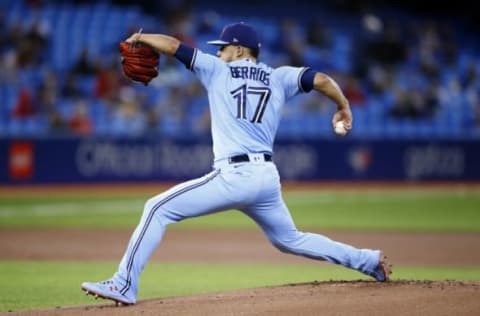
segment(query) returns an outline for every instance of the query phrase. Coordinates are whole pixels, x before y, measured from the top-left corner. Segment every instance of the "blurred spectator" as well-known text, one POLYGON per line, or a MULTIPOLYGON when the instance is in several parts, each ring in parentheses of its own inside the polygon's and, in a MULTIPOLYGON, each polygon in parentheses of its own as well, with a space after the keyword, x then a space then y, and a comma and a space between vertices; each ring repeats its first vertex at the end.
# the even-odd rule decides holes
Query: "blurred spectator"
POLYGON ((438 106, 438 102, 436 93, 436 89, 434 86, 430 86, 426 92, 419 89, 413 89, 407 90, 399 88, 394 91, 395 103, 390 112, 391 116, 398 118, 410 118, 414 119, 425 118, 431 118, 438 106))
POLYGON ((168 89, 168 94, 166 98, 161 99, 159 103, 157 103, 157 112, 161 122, 167 120, 174 121, 181 124, 185 121, 186 117, 186 109, 189 105, 189 100, 182 86, 174 86, 168 89))
POLYGON ((219 15, 214 11, 208 11, 204 13, 203 13, 197 26, 197 34, 202 35, 216 35, 217 31, 215 26, 219 24, 219 15))
POLYGON ((130 87, 123 87, 119 94, 120 102, 114 111, 111 123, 112 132, 116 135, 133 136, 138 136, 145 132, 147 128, 147 117, 141 110, 139 103, 137 101, 137 95, 134 89, 130 87))
POLYGON ((169 34, 177 38, 184 43, 190 46, 196 46, 195 41, 195 31, 194 20, 191 13, 191 1, 185 0, 177 0, 175 1, 164 1, 162 2, 165 7, 163 11, 164 20, 166 25, 169 30, 169 34))
POLYGON ((369 67, 366 80, 367 85, 370 91, 374 95, 379 95, 381 94, 391 87, 392 82, 393 72, 392 68, 383 67, 379 65, 374 64, 369 67))
POLYGON ((15 47, 17 51, 18 50, 18 46, 20 42, 24 39, 24 32, 23 27, 20 21, 16 20, 9 25, 8 24, 7 38, 6 43, 15 47))
POLYGON ((75 75, 93 75, 96 73, 97 69, 96 65, 90 61, 89 57, 88 56, 88 50, 89 49, 85 48, 81 51, 79 58, 72 68, 72 73, 75 75))
POLYGON ((447 108, 455 109, 455 111, 458 111, 457 107, 462 99, 462 95, 463 91, 460 83, 457 78, 450 78, 447 83, 439 87, 439 99, 440 103, 447 108))
POLYGON ((280 23, 280 32, 276 44, 274 48, 279 50, 279 51, 287 53, 289 59, 284 63, 294 66, 304 66, 303 53, 305 46, 305 39, 302 31, 299 27, 295 20, 291 18, 284 18, 280 23))
POLYGON ((172 35, 184 43, 190 46, 195 47, 196 45, 195 36, 194 32, 195 30, 192 18, 185 13, 181 15, 176 19, 174 21, 173 19, 170 25, 171 33, 172 35))
POLYGON ((373 40, 368 44, 367 53, 369 57, 373 59, 373 61, 381 64, 392 65, 400 63, 404 61, 406 57, 407 53, 407 49, 404 41, 402 37, 401 32, 400 26, 395 23, 391 22, 386 24, 380 37, 373 40))
POLYGON ((158 127, 159 123, 159 119, 157 113, 154 108, 148 108, 145 110, 146 122, 146 131, 150 133, 154 133, 157 132, 158 127))
POLYGON ((37 66, 41 65, 44 61, 43 59, 44 51, 47 46, 49 38, 49 31, 45 24, 43 24, 39 21, 35 21, 25 33, 21 32, 19 38, 15 39, 16 44, 17 58, 17 63, 19 67, 30 67, 37 66))
POLYGON ((167 20, 167 24, 172 24, 173 21, 177 20, 182 19, 191 12, 194 1, 190 0, 165 0, 163 1, 155 1, 160 8, 157 12, 163 17, 163 19, 167 20))
POLYGON ((323 24, 319 19, 315 19, 310 21, 307 27, 307 36, 306 40, 307 44, 321 48, 326 48, 330 47, 331 43, 331 37, 330 33, 325 24, 323 24))
POLYGON ((476 61, 470 60, 465 70, 462 71, 460 81, 461 79, 461 84, 462 88, 467 89, 472 86, 480 84, 480 80, 477 69, 477 66, 475 62, 476 61))
POLYGON ((58 83, 57 73, 50 71, 48 71, 38 87, 36 93, 39 103, 38 107, 40 112, 39 115, 45 115, 48 119, 50 132, 54 134, 62 134, 68 132, 68 124, 65 117, 62 115, 61 108, 65 102, 61 102, 59 94, 60 90, 58 83))
POLYGON ((76 102, 74 112, 72 116, 69 121, 69 127, 73 134, 85 136, 93 133, 93 123, 90 118, 88 109, 88 105, 85 100, 81 100, 76 102))
POLYGON ((476 88, 471 88, 467 93, 467 98, 471 107, 474 127, 479 128, 480 128, 480 86, 475 89, 476 88))
POLYGON ((416 118, 420 116, 423 106, 423 102, 421 94, 419 91, 407 91, 402 89, 398 89, 394 91, 394 106, 392 107, 390 112, 391 116, 398 118, 416 118))
POLYGON ((101 67, 99 68, 96 76, 95 93, 95 97, 99 98, 112 103, 118 102, 119 98, 118 94, 122 85, 122 79, 120 74, 116 63, 112 63, 105 68, 101 67))
POLYGON ((18 83, 18 70, 19 66, 18 61, 18 44, 20 41, 22 33, 21 23, 13 23, 7 26, 2 36, 4 45, 0 46, 0 82, 13 83, 18 83))
POLYGON ((17 101, 13 109, 12 116, 15 118, 21 118, 19 119, 31 117, 36 114, 36 108, 32 100, 32 96, 30 92, 26 88, 22 88, 19 93, 17 101))
POLYGON ((185 80, 192 81, 190 78, 186 78, 185 74, 190 77, 188 70, 179 67, 177 59, 167 56, 161 56, 162 60, 160 61, 159 72, 158 77, 154 78, 151 84, 157 87, 161 87, 180 86, 185 84, 185 80))
POLYGON ((0 9, 0 83, 7 82, 11 82, 15 81, 17 72, 17 62, 15 46, 14 33, 11 32, 14 31, 12 26, 8 25, 5 16, 6 12, 0 9))
POLYGON ((57 107, 59 87, 58 86, 57 74, 50 71, 46 73, 46 74, 43 80, 40 84, 37 90, 37 95, 39 102, 39 107, 42 112, 51 112, 57 107))
POLYGON ((8 50, 4 53, 0 55, 0 83, 16 83, 18 79, 18 70, 16 62, 16 53, 14 49, 8 50))
POLYGON ((455 37, 455 33, 451 25, 446 23, 439 26, 439 31, 442 44, 441 46, 442 50, 442 62, 448 67, 456 67, 458 60, 458 46, 457 41, 455 37))
POLYGON ((49 111, 48 116, 49 132, 54 135, 62 135, 69 132, 68 124, 67 123, 60 113, 57 108, 54 108, 49 111))
POLYGON ((62 97, 69 99, 76 99, 80 98, 84 96, 81 91, 78 85, 78 77, 72 72, 70 73, 69 73, 63 86, 62 89, 61 93, 62 97))
POLYGON ((4 52, 2 51, 10 44, 9 42, 8 25, 5 18, 6 13, 5 12, 1 7, 0 10, 0 54, 4 52))
POLYGON ((366 99, 366 97, 361 87, 359 82, 355 77, 348 75, 344 77, 342 88, 346 97, 352 105, 363 105, 366 99))
POLYGON ((306 115, 323 115, 328 112, 331 108, 331 100, 322 95, 317 93, 305 95, 303 99, 300 104, 300 109, 302 110, 300 114, 303 113, 306 115))
POLYGON ((439 68, 440 62, 439 57, 441 54, 441 42, 435 22, 429 21, 421 24, 418 30, 417 36, 418 44, 417 42, 420 61, 420 69, 422 73, 426 75, 434 78, 438 78, 440 70, 439 68))

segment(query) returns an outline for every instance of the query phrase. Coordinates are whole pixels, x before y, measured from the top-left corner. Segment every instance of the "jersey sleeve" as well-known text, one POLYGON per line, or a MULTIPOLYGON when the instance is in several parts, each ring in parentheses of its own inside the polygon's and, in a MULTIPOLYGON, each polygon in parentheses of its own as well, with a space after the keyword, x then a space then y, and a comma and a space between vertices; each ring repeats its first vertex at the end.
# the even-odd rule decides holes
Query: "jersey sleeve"
POLYGON ((210 83, 213 77, 214 78, 216 74, 225 63, 221 60, 215 56, 205 53, 198 49, 190 47, 182 43, 179 47, 175 55, 176 58, 180 61, 190 70, 197 76, 204 86, 209 86, 210 83))
POLYGON ((311 69, 307 67, 301 67, 283 66, 275 69, 275 75, 278 81, 284 89, 285 93, 286 99, 288 99, 302 92, 308 92, 312 90, 313 86, 313 79, 315 72, 311 69))

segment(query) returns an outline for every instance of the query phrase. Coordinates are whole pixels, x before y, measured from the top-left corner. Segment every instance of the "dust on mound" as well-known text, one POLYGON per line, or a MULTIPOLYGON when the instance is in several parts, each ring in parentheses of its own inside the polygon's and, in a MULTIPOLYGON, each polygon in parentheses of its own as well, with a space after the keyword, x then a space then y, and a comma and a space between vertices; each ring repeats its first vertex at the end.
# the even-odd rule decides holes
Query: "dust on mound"
POLYGON ((100 305, 93 305, 8 313, 8 315, 69 315, 73 316, 86 314, 93 315, 189 315, 270 315, 274 316, 311 315, 420 315, 424 316, 435 315, 474 315, 480 311, 480 282, 476 281, 461 282, 457 281, 428 281, 397 280, 387 283, 379 283, 372 281, 340 281, 317 282, 231 291, 227 292, 163 298, 139 301, 137 305, 126 307, 115 307, 115 303, 104 303, 100 305))

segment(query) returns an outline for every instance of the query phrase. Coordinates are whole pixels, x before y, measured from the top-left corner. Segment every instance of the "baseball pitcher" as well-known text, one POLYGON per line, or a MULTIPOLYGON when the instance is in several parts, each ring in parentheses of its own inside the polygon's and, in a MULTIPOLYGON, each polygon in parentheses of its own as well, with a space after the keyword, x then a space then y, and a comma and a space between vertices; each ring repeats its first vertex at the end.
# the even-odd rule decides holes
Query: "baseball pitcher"
POLYGON ((347 131, 352 128, 352 116, 349 104, 338 85, 327 75, 307 67, 284 66, 275 69, 258 61, 261 45, 257 32, 250 25, 243 23, 235 23, 224 27, 219 39, 208 43, 219 47, 216 57, 189 46, 170 36, 159 34, 133 34, 121 44, 122 60, 125 75, 146 85, 158 72, 151 70, 136 70, 137 65, 157 68, 158 59, 155 54, 165 54, 173 56, 186 66, 201 82, 208 93, 214 154, 213 171, 203 177, 185 182, 149 199, 145 204, 140 222, 132 235, 125 253, 116 272, 111 279, 97 283, 85 282, 81 287, 86 293, 127 305, 136 304, 139 277, 148 259, 160 242, 167 226, 185 219, 237 208, 257 223, 271 243, 281 251, 318 260, 323 260, 357 270, 381 282, 388 281, 392 267, 380 250, 358 249, 346 244, 334 241, 322 235, 298 231, 282 198, 280 179, 274 160, 273 144, 284 104, 292 97, 315 90, 325 95, 335 103, 337 108, 332 120, 332 126, 341 121, 347 131), (146 61, 142 62, 142 51, 146 51, 146 61))

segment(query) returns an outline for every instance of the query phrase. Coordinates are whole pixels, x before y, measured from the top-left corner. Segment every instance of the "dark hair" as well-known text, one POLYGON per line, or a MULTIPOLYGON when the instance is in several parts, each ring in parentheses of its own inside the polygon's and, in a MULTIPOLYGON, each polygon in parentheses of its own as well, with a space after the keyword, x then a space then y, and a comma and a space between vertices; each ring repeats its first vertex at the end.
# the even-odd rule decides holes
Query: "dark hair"
POLYGON ((260 49, 258 48, 248 48, 250 53, 250 55, 253 55, 251 56, 257 59, 260 53, 260 49))

